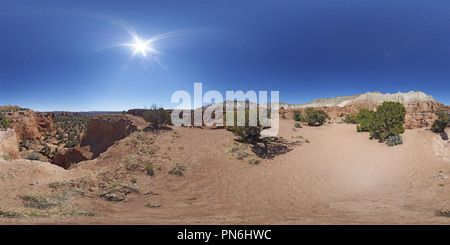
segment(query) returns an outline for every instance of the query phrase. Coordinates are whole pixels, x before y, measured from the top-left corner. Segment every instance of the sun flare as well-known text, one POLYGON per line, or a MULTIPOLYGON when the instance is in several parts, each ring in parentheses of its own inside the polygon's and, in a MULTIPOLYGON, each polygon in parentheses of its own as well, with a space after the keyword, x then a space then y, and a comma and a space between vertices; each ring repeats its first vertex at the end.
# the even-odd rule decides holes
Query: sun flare
POLYGON ((151 47, 151 39, 146 41, 141 41, 143 40, 138 37, 134 37, 134 41, 135 42, 126 44, 126 46, 133 48, 133 57, 139 54, 143 57, 149 57, 153 55, 154 54, 158 53, 156 50, 151 47))

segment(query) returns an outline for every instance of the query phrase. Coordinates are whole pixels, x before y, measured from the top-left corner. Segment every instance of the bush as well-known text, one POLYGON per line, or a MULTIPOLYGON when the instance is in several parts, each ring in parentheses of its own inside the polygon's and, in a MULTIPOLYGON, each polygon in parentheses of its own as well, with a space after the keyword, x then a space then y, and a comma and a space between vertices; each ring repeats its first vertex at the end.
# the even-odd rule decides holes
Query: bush
POLYGON ((329 117, 323 110, 317 110, 311 107, 306 109, 304 120, 307 122, 309 126, 316 126, 316 124, 319 124, 319 126, 323 125, 329 117))
POLYGON ((354 115, 346 115, 344 120, 342 121, 348 124, 354 124, 358 123, 358 121, 357 114, 352 114, 354 115))
POLYGON ((296 121, 301 121, 302 119, 301 111, 295 110, 293 113, 293 119, 296 121))
MULTIPOLYGON (((249 110, 245 110, 245 123, 242 123, 246 126, 237 126, 238 124, 237 122, 238 118, 236 110, 234 113, 234 125, 232 126, 226 126, 226 129, 242 139, 242 141, 253 144, 257 143, 259 141, 263 127, 261 125, 258 118, 254 120, 258 123, 257 124, 256 126, 250 126, 249 124, 250 120, 250 116, 255 116, 253 115, 257 113, 250 113, 249 110)), ((224 115, 224 118, 226 122, 226 116, 228 115, 224 115)))
POLYGON ((172 168, 169 172, 169 174, 180 176, 184 176, 185 166, 178 162, 176 162, 172 165, 172 168))
POLYGON ((390 136, 398 136, 404 132, 405 130, 403 126, 406 113, 406 109, 401 103, 397 102, 384 102, 383 104, 377 107, 377 111, 369 110, 365 108, 360 110, 360 111, 357 115, 357 120, 359 124, 357 127, 357 132, 370 132, 370 137, 378 139, 381 141, 387 140, 390 136))
POLYGON ((254 165, 259 164, 259 160, 255 158, 252 158, 248 159, 248 161, 249 163, 254 165))
POLYGON ((435 114, 438 116, 436 120, 433 123, 431 127, 431 130, 436 133, 440 134, 443 133, 446 127, 450 126, 450 116, 444 111, 437 111, 435 114))
POLYGON ((386 143, 389 146, 394 146, 396 145, 403 144, 403 141, 401 136, 399 135, 392 135, 387 138, 386 143))
POLYGON ((159 129, 171 123, 171 117, 169 113, 165 110, 162 107, 158 109, 155 104, 154 104, 151 109, 144 112, 143 115, 144 120, 150 123, 150 127, 157 131, 159 129))
POLYGON ((10 120, 5 117, 7 116, 1 115, 0 116, 0 126, 5 129, 9 128, 11 125, 11 124, 10 120))
POLYGON ((9 161, 10 159, 10 157, 6 155, 2 155, 2 157, 3 157, 5 161, 9 161))
POLYGON ((377 111, 375 112, 373 120, 370 126, 370 134, 372 138, 380 139, 381 141, 386 140, 389 136, 393 136, 402 134, 405 130, 403 126, 406 113, 406 109, 401 103, 397 102, 384 102, 383 104, 377 107, 377 111))
POLYGON ((365 108, 364 108, 360 110, 360 111, 356 116, 356 120, 359 124, 357 127, 357 131, 360 132, 370 132, 370 126, 372 123, 375 117, 375 111, 370 110, 365 108))
POLYGON ((34 152, 30 154, 29 154, 27 158, 29 160, 41 160, 41 155, 39 153, 35 152, 34 152))
POLYGON ((145 169, 146 171, 148 175, 154 176, 152 175, 154 175, 154 167, 152 163, 148 162, 147 164, 146 162, 145 169))
POLYGON ((295 123, 294 126, 296 128, 302 128, 301 124, 299 123, 295 123))

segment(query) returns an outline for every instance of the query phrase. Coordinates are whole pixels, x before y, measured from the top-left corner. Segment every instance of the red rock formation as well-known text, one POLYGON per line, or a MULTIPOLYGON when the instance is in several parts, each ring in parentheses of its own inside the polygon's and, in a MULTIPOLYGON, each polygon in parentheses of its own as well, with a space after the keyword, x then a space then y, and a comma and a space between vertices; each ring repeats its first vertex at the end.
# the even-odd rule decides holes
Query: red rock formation
POLYGON ((93 118, 90 123, 86 134, 83 138, 80 146, 72 149, 62 149, 57 156, 53 159, 52 163, 67 169, 73 164, 82 161, 97 158, 100 154, 104 152, 118 140, 125 138, 137 129, 137 126, 125 115, 98 115, 93 118))
POLYGON ((59 153, 52 161, 53 164, 63 167, 64 169, 68 169, 72 164, 72 163, 76 163, 87 160, 92 159, 93 154, 90 152, 90 148, 89 146, 83 147, 78 147, 80 146, 69 149, 62 149, 59 153))
POLYGON ((16 138, 16 134, 14 130, 13 129, 9 129, 5 131, 0 131, 0 156, 4 155, 8 156, 11 160, 20 158, 20 154, 18 148, 18 144, 16 138))
POLYGON ((95 158, 99 156, 99 154, 105 151, 117 141, 126 137, 136 130, 137 128, 128 117, 121 115, 102 115, 100 116, 95 116, 91 121, 88 129, 86 134, 83 138, 81 142, 81 146, 89 146, 91 147, 90 151, 94 154, 93 157, 95 158))
POLYGON ((38 139, 42 138, 42 132, 50 132, 56 129, 52 119, 51 114, 42 113, 29 110, 23 110, 21 111, 12 111, 5 114, 7 118, 11 121, 11 126, 16 132, 18 142, 24 139, 29 139, 34 138, 38 139))

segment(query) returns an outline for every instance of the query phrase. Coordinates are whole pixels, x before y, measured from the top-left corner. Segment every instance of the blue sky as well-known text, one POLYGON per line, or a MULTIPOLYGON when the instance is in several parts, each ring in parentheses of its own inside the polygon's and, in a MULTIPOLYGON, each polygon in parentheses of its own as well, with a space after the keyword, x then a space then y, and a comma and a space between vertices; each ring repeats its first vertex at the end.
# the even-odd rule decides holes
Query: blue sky
POLYGON ((154 103, 169 108, 177 105, 170 103, 172 93, 180 89, 193 93, 194 83, 201 82, 204 90, 218 90, 224 94, 228 90, 280 91, 280 101, 288 103, 305 103, 317 98, 327 98, 376 91, 387 93, 406 92, 419 90, 431 95, 440 102, 450 106, 450 1, 384 0, 371 1, 329 0, 277 0, 217 1, 211 0, 167 1, 98 1, 50 1, 0 0, 0 105, 12 104, 40 111, 64 110, 68 111, 115 110, 149 107, 154 103), (150 44, 158 53, 151 52, 145 58, 139 53, 132 57, 134 48, 120 45, 134 43, 131 29, 144 41, 166 32, 165 37, 150 44))

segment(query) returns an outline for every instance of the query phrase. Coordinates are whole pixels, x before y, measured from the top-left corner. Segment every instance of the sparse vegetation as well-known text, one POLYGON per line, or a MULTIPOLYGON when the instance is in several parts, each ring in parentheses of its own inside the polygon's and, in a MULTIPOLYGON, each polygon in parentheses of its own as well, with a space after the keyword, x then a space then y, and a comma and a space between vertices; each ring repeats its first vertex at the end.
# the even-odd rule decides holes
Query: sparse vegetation
POLYGON ((39 153, 35 152, 31 153, 30 153, 27 158, 29 160, 35 160, 40 161, 41 159, 41 155, 39 153))
POLYGON ((302 128, 301 124, 299 123, 295 123, 294 126, 294 128, 302 128))
POLYGON ((169 174, 180 176, 183 176, 184 175, 185 167, 184 165, 178 162, 175 162, 172 166, 170 172, 169 170, 169 174))
POLYGON ((251 157, 253 158, 249 158, 248 161, 249 163, 254 165, 259 164, 259 160, 257 158, 251 157))
POLYGON ((403 140, 401 136, 399 135, 391 135, 387 138, 386 143, 389 146, 393 146, 401 144, 403 144, 403 140))
POLYGON ((1 128, 5 129, 10 128, 11 124, 11 122, 8 118, 7 119, 5 115, 1 114, 0 115, 0 128, 1 128))
MULTIPOLYGON (((234 111, 234 124, 231 126, 227 125, 226 128, 227 130, 240 137, 243 142, 252 144, 256 143, 260 140, 261 132, 263 128, 259 121, 259 118, 257 117, 257 113, 250 113, 249 110, 245 110, 244 117, 245 117, 244 121, 241 121, 241 118, 238 118, 238 113, 234 111), (256 125, 250 125, 250 122, 255 122, 256 125)), ((226 122, 226 115, 225 113, 224 118, 226 122)))
POLYGON ((1 156, 4 160, 9 161, 10 159, 10 157, 6 155, 4 155, 1 156))
POLYGON ((76 113, 70 114, 66 113, 64 114, 60 114, 56 116, 53 120, 55 124, 56 132, 50 136, 54 137, 58 141, 58 145, 63 145, 68 148, 72 148, 79 145, 83 137, 86 133, 93 115, 87 114, 76 113))
POLYGON ((147 164, 146 162, 145 169, 146 173, 151 176, 155 175, 154 174, 154 167, 152 163, 148 162, 147 164))
POLYGON ((144 120, 150 123, 150 128, 151 128, 157 132, 158 130, 167 125, 171 123, 171 118, 169 113, 161 107, 159 108, 154 104, 153 104, 151 109, 144 112, 142 116, 144 120))
POLYGON ((34 194, 22 196, 22 198, 24 201, 25 207, 30 207, 38 209, 47 209, 61 206, 67 203, 75 194, 74 192, 65 191, 65 192, 48 195, 34 194))

